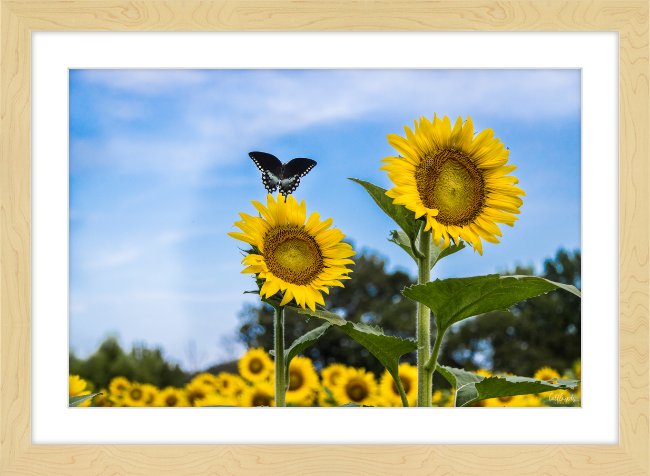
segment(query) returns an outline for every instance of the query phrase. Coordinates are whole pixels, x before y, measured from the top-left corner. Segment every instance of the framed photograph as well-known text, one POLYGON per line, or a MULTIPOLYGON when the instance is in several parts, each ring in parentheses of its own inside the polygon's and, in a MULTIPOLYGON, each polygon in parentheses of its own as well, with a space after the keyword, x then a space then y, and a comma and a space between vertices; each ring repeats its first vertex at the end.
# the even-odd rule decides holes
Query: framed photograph
MULTIPOLYGON (((119 468, 120 474, 243 474, 328 473, 417 474, 536 474, 551 465, 558 474, 648 474, 648 158, 648 2, 571 3, 377 2, 72 2, 2 2, 2 117, 0 338, 2 474, 99 474, 119 468), (69 408, 61 395, 101 390, 64 377, 76 349, 87 356, 106 333, 126 322, 135 337, 163 345, 194 379, 182 389, 171 374, 154 390, 126 381, 136 392, 126 395, 107 376, 100 385, 108 406, 222 406, 208 408, 69 408), (352 246, 357 267, 387 259, 392 265, 385 276, 419 276, 433 262, 431 287, 412 285, 401 294, 435 313, 433 358, 372 311, 349 320, 336 292, 321 295, 320 283, 344 278, 352 246), (498 330, 510 344, 510 361, 480 339, 465 348, 462 320, 559 288, 573 298, 543 301, 553 315, 578 314, 555 339, 572 363, 558 373, 531 372, 525 361, 529 345, 514 325, 498 330), (238 363, 242 388, 231 398, 225 389, 206 396, 205 385, 225 385, 227 365, 205 372, 198 354, 224 330, 224 320, 189 318, 177 327, 182 305, 199 315, 235 315, 245 301, 249 305, 237 332, 247 348, 263 347, 285 356, 273 375, 269 353, 249 351, 238 363), (516 298, 481 307, 476 297, 471 312, 439 305, 453 279, 495 273, 544 276, 511 278, 481 276, 476 289, 517 281, 516 298), (306 380, 337 360, 346 362, 349 385, 308 384, 306 380), (435 377, 452 388, 431 394, 414 375, 433 370, 419 360, 458 365, 438 367, 435 377), (273 229, 285 205, 290 227, 258 243, 256 228, 273 229), (341 342, 344 358, 315 342, 326 334, 341 342), (310 329, 310 347, 283 349, 310 329), (183 240, 187 256, 158 259, 183 240), (382 204, 370 181, 388 190, 391 205, 382 204), (204 266, 215 267, 213 281, 194 280, 204 266), (308 202, 304 228, 291 226, 304 212, 294 198, 308 202), (299 327, 285 308, 314 318, 299 327), (240 295, 256 284, 243 270, 260 277, 258 294, 240 295), (351 242, 328 230, 330 216, 351 242), (429 409, 380 407, 433 405, 465 407, 429 409), (313 258, 298 276, 286 270, 313 258), (296 406, 305 408, 231 408, 235 406, 296 406), (314 408, 346 404, 374 408, 314 408), (179 259, 199 263, 181 270, 179 259), (471 249, 437 262, 464 246, 471 249), (196 347, 180 347, 191 336, 196 347)), ((514 316, 530 315, 531 337, 545 334, 542 307, 516 307, 514 316)), ((380 299, 373 285, 363 282, 363 294, 380 299)), ((408 301, 391 291, 390 306, 408 301)), ((417 320, 418 341, 430 332, 417 320)))

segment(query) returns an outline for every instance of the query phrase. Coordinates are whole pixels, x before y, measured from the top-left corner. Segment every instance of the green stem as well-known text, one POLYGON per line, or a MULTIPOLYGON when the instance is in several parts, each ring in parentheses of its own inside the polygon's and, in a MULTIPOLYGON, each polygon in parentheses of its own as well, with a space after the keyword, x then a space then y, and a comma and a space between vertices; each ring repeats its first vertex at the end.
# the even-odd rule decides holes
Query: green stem
MULTIPOLYGON (((430 311, 428 307, 420 302, 418 302, 417 323, 417 345, 418 388, 417 403, 417 407, 431 407, 432 401, 432 391, 431 374, 426 369, 426 365, 430 357, 430 311)), ((424 285, 430 281, 430 249, 431 243, 430 232, 425 232, 422 226, 419 235, 419 251, 420 255, 418 261, 418 284, 424 285)))
POLYGON ((398 378, 396 382, 399 393, 402 401, 403 407, 409 407, 408 401, 400 378, 398 378))
POLYGON ((274 348, 275 358, 275 407, 286 407, 286 399, 285 401, 287 387, 285 379, 284 338, 284 306, 274 306, 275 312, 274 326, 275 344, 274 348))
POLYGON ((440 347, 442 342, 442 338, 444 334, 443 330, 438 329, 438 331, 434 345, 432 353, 429 360, 425 366, 425 370, 430 373, 429 379, 431 379, 436 370, 437 364, 437 360, 439 353, 440 347))

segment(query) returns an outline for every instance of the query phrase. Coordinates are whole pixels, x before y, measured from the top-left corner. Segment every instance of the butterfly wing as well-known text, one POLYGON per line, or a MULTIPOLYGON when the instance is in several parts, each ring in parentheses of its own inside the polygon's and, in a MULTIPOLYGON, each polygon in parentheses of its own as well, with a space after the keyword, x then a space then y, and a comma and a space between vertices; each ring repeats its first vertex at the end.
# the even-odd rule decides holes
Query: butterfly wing
POLYGON ((279 159, 271 154, 255 151, 253 152, 249 152, 249 157, 251 158, 262 173, 262 179, 264 186, 269 193, 275 192, 282 176, 283 165, 279 159))
POLYGON ((295 158, 284 165, 284 169, 282 179, 291 177, 292 176, 304 177, 311 169, 317 165, 317 162, 311 159, 305 158, 295 158))
POLYGON ((306 158, 293 158, 291 161, 284 165, 282 176, 279 184, 280 186, 280 193, 285 196, 294 192, 300 183, 300 178, 305 176, 317 163, 314 160, 306 158))
POLYGON ((279 183, 280 187, 279 191, 281 195, 287 196, 294 192, 297 188, 300 182, 300 177, 297 175, 295 175, 290 177, 282 179, 279 183))
POLYGON ((279 182, 279 178, 269 171, 267 170, 262 173, 262 178, 263 184, 266 189, 269 193, 274 193, 278 186, 279 182))

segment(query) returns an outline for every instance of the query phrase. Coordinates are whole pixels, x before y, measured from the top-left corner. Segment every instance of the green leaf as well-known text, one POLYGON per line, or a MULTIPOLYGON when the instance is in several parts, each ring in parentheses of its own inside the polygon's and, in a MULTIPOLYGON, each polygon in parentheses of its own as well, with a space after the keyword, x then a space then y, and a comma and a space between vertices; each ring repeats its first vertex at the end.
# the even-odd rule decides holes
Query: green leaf
MULTIPOLYGON (((426 233, 430 240, 430 269, 432 269, 440 260, 457 252, 465 248, 465 243, 461 240, 458 245, 452 245, 444 249, 435 246, 432 239, 431 233, 426 233)), ((406 251, 418 265, 418 261, 411 247, 411 242, 407 234, 402 231, 396 230, 391 230, 391 238, 388 240, 396 244, 406 251)), ((417 246, 419 246, 419 237, 415 241, 417 246)))
POLYGON ((415 238, 416 230, 414 213, 402 205, 393 205, 393 199, 386 195, 386 190, 369 182, 353 178, 348 179, 362 185, 380 208, 399 225, 401 229, 405 232, 407 236, 415 238))
POLYGON ((554 379, 550 381, 537 380, 532 378, 512 376, 494 377, 485 377, 460 369, 437 365, 437 369, 449 382, 455 390, 455 407, 468 406, 482 400, 492 398, 533 394, 563 389, 574 388, 579 384, 579 380, 565 379, 554 379))
POLYGON ((402 231, 397 230, 393 230, 390 232, 392 237, 387 240, 394 243, 395 243, 408 253, 417 265, 418 260, 414 254, 411 247, 411 243, 409 238, 407 234, 402 231))
POLYGON ((361 405, 357 403, 351 402, 350 402, 343 405, 340 405, 340 407, 374 407, 370 405, 361 405))
POLYGON ((340 329, 355 340, 362 345, 376 357, 389 372, 395 381, 396 385, 401 385, 398 372, 398 361, 401 356, 417 349, 417 345, 414 340, 406 339, 402 339, 398 337, 385 335, 382 329, 376 326, 374 327, 359 323, 354 323, 343 319, 339 316, 330 312, 319 310, 313 311, 291 306, 293 309, 302 314, 323 319, 340 329))
POLYGON ((287 349, 285 351, 284 362, 285 360, 285 380, 287 387, 289 384, 289 366, 292 359, 301 352, 316 342, 321 337, 327 333, 332 328, 332 324, 328 322, 319 327, 308 332, 294 341, 292 345, 287 349))
POLYGON ((69 398, 69 407, 76 407, 88 400, 98 395, 103 395, 103 393, 90 393, 92 394, 70 397, 69 398))
POLYGON ((573 286, 554 282, 539 277, 525 276, 501 276, 494 274, 492 275, 436 280, 425 285, 416 285, 403 289, 402 294, 409 298, 424 304, 433 311, 439 329, 446 330, 449 326, 466 318, 496 310, 507 311, 509 307, 523 300, 560 288, 564 289, 580 297, 580 291, 573 286))
POLYGON ((458 244, 453 244, 446 248, 441 250, 440 248, 431 243, 430 252, 430 269, 432 269, 438 262, 444 258, 464 249, 466 247, 464 242, 461 239, 458 244))

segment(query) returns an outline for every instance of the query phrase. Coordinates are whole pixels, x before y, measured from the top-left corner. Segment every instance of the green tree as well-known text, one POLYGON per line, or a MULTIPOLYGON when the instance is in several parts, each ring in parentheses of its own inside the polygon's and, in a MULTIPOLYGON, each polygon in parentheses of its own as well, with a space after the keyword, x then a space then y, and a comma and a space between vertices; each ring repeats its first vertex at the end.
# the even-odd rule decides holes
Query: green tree
MULTIPOLYGON (((385 269, 385 261, 376 255, 364 253, 353 258, 355 264, 352 268, 351 279, 344 282, 345 287, 332 287, 328 296, 324 294, 326 307, 347 320, 382 327, 387 335, 394 335, 404 338, 413 338, 416 306, 414 302, 402 296, 400 291, 416 282, 407 273, 400 271, 387 273, 385 269)), ((304 352, 313 359, 317 368, 337 361, 350 366, 363 367, 380 375, 384 366, 361 345, 335 328, 304 352)), ((273 309, 265 303, 257 306, 247 305, 239 316, 242 324, 239 330, 239 339, 250 348, 262 347, 268 351, 273 349, 273 309)), ((295 339, 313 329, 322 325, 323 321, 316 319, 307 320, 304 316, 286 308, 285 313, 285 334, 287 347, 295 339)), ((415 363, 415 352, 402 357, 401 362, 415 363)))
MULTIPOLYGON (((562 372, 581 356, 581 299, 572 294, 559 290, 520 303, 510 308, 510 312, 495 312, 487 313, 465 321, 451 328, 445 336, 439 362, 444 365, 474 370, 483 367, 491 368, 521 376, 532 376, 541 366, 549 366, 562 372)), ((555 259, 546 261, 543 277, 556 282, 581 287, 581 256, 579 251, 570 254, 560 249, 555 259)), ((518 267, 513 272, 501 274, 533 274, 533 269, 518 267)))
POLYGON ((85 359, 79 359, 71 351, 69 355, 69 374, 78 375, 85 380, 92 382, 97 390, 108 387, 111 380, 117 376, 123 376, 132 381, 152 384, 160 388, 168 386, 183 387, 189 380, 189 376, 178 365, 165 361, 160 348, 150 349, 143 345, 134 346, 130 353, 125 353, 116 338, 112 336, 104 340, 97 351, 85 359))

